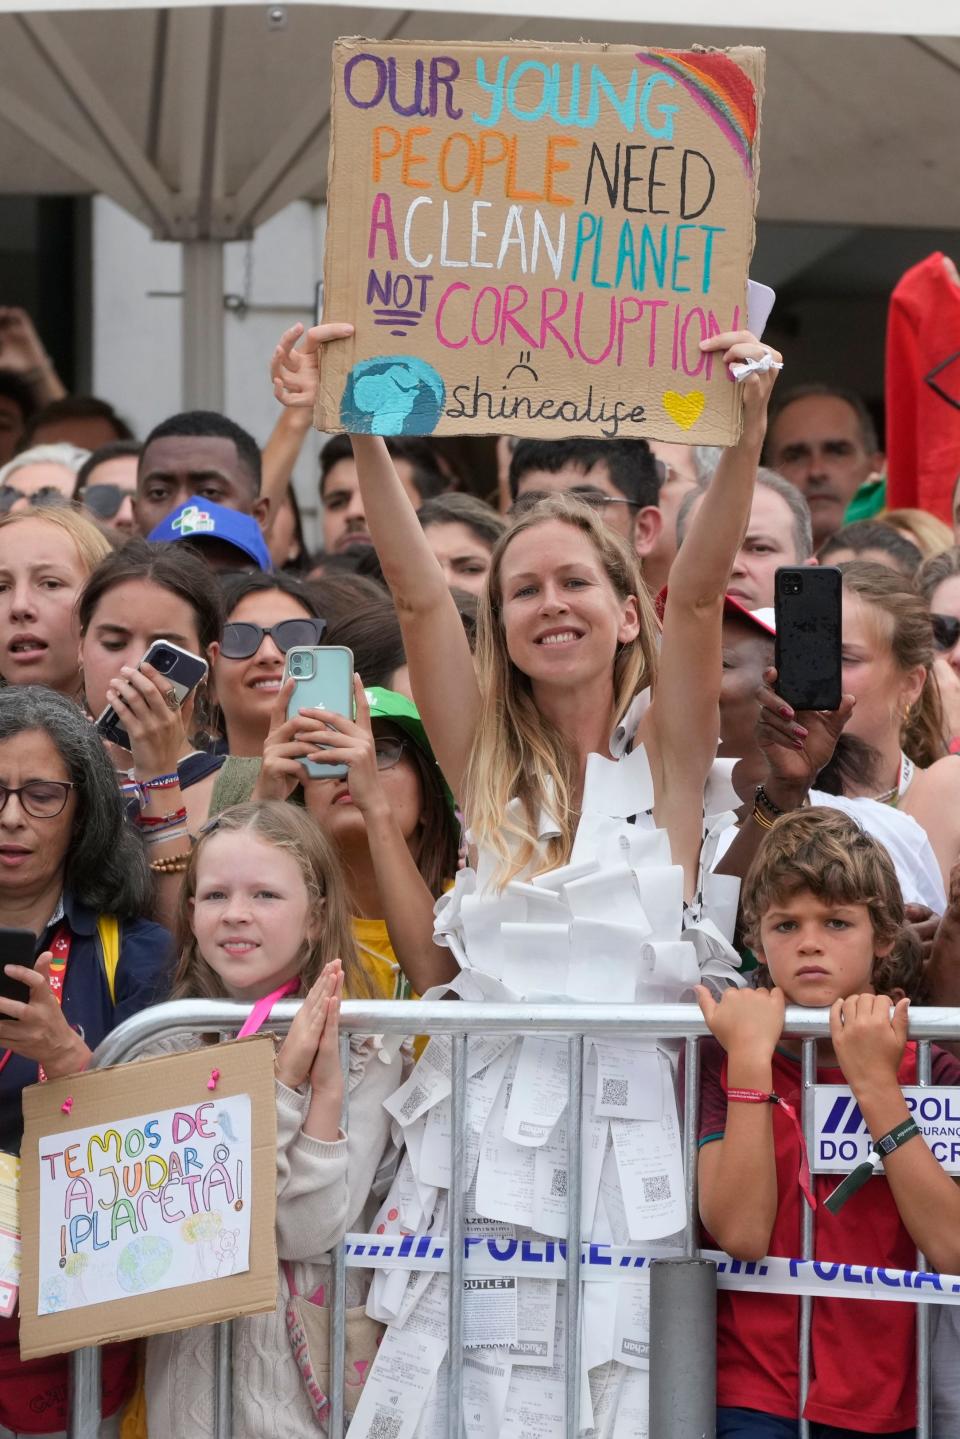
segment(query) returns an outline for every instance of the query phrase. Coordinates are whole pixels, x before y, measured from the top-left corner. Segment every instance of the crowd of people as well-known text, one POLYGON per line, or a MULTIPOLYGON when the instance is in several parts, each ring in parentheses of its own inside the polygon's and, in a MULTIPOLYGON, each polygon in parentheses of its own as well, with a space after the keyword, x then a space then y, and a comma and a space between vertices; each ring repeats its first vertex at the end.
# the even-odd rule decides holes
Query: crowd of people
MULTIPOLYGON (((325 1410, 302 1376, 286 1325, 290 1297, 329 1295, 329 1250, 350 1231, 445 1233, 449 1180, 424 1153, 423 1130, 447 1091, 406 1090, 411 1073, 443 1073, 445 1042, 420 1040, 412 1006, 408 1042, 352 1034, 345 1077, 338 1042, 341 998, 698 1000, 712 1036, 702 1043, 698 1171, 703 1243, 744 1260, 800 1255, 804 1206, 815 1208, 817 1258, 909 1269, 919 1247, 935 1269, 960 1273, 960 1195, 914 1127, 901 1087, 917 1078, 909 1003, 960 1004, 960 503, 954 530, 922 509, 882 510, 883 451, 870 411, 852 391, 777 381, 782 357, 747 331, 703 341, 727 366, 747 362, 740 441, 724 451, 635 439, 500 439, 486 499, 432 440, 335 435, 322 446, 318 479, 321 549, 312 555, 291 484, 327 349, 350 333, 345 323, 288 330, 270 360, 279 420, 264 446, 224 415, 195 410, 161 419, 141 442, 105 400, 67 394, 25 313, 0 309, 0 925, 36 935, 36 964, 4 967, 23 997, 0 996, 0 1149, 20 1152, 24 1087, 82 1071, 102 1038, 128 1017, 169 997, 303 1002, 276 1055, 278 1300, 275 1311, 234 1322, 234 1420, 236 1439, 321 1433, 325 1410), (837 564, 842 578, 842 701, 835 711, 796 711, 777 693, 775 571, 837 564), (837 1199, 837 1175, 809 1176, 795 1115, 802 1089, 798 1045, 782 1036, 785 1004, 830 1009, 832 1038, 819 1044, 818 1081, 849 1085, 883 1161, 882 1176, 837 1199), (355 672, 353 713, 292 708, 287 652, 324 644, 349 648, 355 672), (162 640, 204 661, 204 678, 184 697, 143 656, 162 640), (342 765, 342 773, 311 775, 308 762, 342 765), (111 707, 111 738, 94 722, 111 707)), ((562 1106, 544 1115, 529 1039, 470 1043, 465 1217, 474 1233, 565 1235, 565 1182, 542 1194, 539 1152, 563 1166, 562 1106)), ((814 1302, 806 1415, 815 1436, 915 1433, 913 1306, 840 1299, 814 1302)), ((725 1290, 718 1309, 718 1436, 784 1439, 799 1434, 798 1298, 725 1290)), ((644 1121, 676 1129, 675 1055, 618 1050, 633 1110, 592 1109, 597 1173, 585 1181, 584 1238, 617 1244, 677 1234, 669 1184, 638 1200, 621 1180, 644 1121)), ((104 1349, 102 1435, 213 1436, 213 1329, 203 1326, 104 1349)), ((388 1434, 368 1400, 379 1338, 428 1302, 430 1276, 350 1271, 347 1299, 357 1372, 346 1402, 360 1439, 388 1434)), ((17 1316, 0 1320, 0 1436, 62 1433, 67 1422, 66 1359, 20 1360, 17 1316)), ((610 1332, 586 1335, 584 1433, 639 1435, 647 1372, 616 1357, 610 1332)), ((494 1346, 482 1432, 524 1437, 523 1394, 557 1376, 563 1311, 554 1305, 542 1368, 494 1346)), ((935 1434, 959 1432, 955 1334, 947 1316, 937 1330, 935 1434)), ((399 1395, 417 1439, 444 1434, 442 1349, 426 1381, 399 1395)), ((934 1048, 934 1082, 960 1086, 960 1058, 934 1048)), ((583 1081, 593 1098, 611 1055, 598 1044, 583 1081)), ((535 1433, 563 1433, 545 1390, 535 1433)), ((150 1052, 169 1055, 208 1041, 172 1039, 150 1052)))

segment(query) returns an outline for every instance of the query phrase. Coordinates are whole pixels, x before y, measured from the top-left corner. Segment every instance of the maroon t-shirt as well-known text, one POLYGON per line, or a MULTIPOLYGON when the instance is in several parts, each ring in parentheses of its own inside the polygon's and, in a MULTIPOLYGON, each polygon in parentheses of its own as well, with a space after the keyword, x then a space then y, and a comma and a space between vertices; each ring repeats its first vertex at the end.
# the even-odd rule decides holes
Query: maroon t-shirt
MULTIPOLYGON (((915 1426, 915 1315, 913 1306, 902 1302, 816 1299, 813 1305, 810 1387, 803 1417, 811 1421, 870 1434, 890 1433, 915 1426)), ((795 1419, 799 1406, 799 1300, 784 1295, 721 1291, 718 1301, 717 1403, 795 1419)), ((837 1216, 824 1209, 822 1201, 840 1182, 836 1174, 811 1177, 816 1198, 814 1258, 824 1261, 907 1269, 915 1268, 916 1246, 901 1221, 886 1179, 876 1176, 850 1198, 837 1216)), ((799 1257, 804 1200, 798 1181, 800 1142, 793 1125, 779 1107, 771 1106, 778 1191, 778 1208, 769 1246, 770 1255, 799 1257)), ((700 1144, 723 1138, 726 1122, 726 1054, 712 1036, 701 1042, 700 1144)), ((800 1112, 800 1061, 778 1050, 773 1064, 773 1090, 800 1112)), ((932 1050, 933 1084, 960 1085, 960 1062, 935 1046, 932 1050)), ((916 1083, 916 1045, 908 1044, 898 1075, 902 1085, 916 1083)), ((840 1068, 818 1068, 817 1083, 846 1084, 840 1068)), ((720 1247, 704 1230, 704 1246, 720 1247)))

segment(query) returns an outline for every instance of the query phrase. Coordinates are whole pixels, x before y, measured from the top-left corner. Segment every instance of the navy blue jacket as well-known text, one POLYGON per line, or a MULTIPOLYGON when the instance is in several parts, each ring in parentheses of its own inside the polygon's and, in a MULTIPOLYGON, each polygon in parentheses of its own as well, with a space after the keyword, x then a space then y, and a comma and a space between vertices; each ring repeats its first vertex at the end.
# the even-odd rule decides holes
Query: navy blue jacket
MULTIPOLYGON (((172 973, 173 957, 172 937, 165 928, 142 918, 120 921, 120 956, 115 978, 116 1004, 112 1005, 97 930, 97 914, 66 891, 63 897, 65 920, 73 936, 66 973, 63 998, 63 1014, 91 1050, 96 1048, 102 1039, 124 1020, 166 997, 172 973)), ((21 1089, 38 1081, 38 1064, 13 1053, 0 1074, 0 1149, 18 1154, 22 1137, 21 1089)), ((38 955, 48 948, 62 921, 50 925, 39 938, 38 955)))

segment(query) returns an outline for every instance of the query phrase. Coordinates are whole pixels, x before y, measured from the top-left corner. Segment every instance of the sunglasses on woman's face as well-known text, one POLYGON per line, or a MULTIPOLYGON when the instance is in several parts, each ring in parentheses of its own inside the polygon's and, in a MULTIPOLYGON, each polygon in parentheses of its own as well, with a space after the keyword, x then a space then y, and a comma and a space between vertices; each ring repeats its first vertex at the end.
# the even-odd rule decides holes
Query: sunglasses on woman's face
POLYGON ((954 648, 960 639, 960 618, 948 615, 933 613, 931 617, 933 630, 934 643, 939 651, 945 652, 954 648))
POLYGON ((256 654, 266 637, 270 636, 279 651, 285 655, 292 647, 318 645, 326 629, 326 621, 319 618, 305 617, 285 620, 269 627, 263 627, 251 622, 233 622, 225 624, 221 645, 221 655, 226 658, 236 660, 246 659, 256 654))

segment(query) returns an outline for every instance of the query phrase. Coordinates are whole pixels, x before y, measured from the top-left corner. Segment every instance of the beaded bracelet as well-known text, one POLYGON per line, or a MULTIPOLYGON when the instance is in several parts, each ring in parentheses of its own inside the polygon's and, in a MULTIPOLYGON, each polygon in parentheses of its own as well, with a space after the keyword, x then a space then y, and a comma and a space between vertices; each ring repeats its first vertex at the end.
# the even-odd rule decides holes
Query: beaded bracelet
POLYGON ((186 872, 189 861, 189 853, 182 853, 177 855, 165 857, 151 861, 149 866, 151 871, 158 874, 173 874, 186 872))
POLYGON ((773 802, 768 795, 763 784, 759 784, 756 788, 755 793, 755 803, 763 808, 771 815, 775 818, 783 817, 785 811, 773 802))

